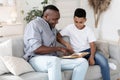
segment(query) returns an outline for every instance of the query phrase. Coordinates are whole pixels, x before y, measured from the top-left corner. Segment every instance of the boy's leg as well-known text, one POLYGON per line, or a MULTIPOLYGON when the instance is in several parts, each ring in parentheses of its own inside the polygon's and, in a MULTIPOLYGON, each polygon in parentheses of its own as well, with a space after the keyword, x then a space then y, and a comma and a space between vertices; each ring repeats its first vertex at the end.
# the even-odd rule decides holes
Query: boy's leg
POLYGON ((75 59, 63 59, 61 60, 62 70, 73 70, 72 80, 84 80, 88 67, 88 63, 86 59, 82 58, 77 58, 75 59))
POLYGON ((36 71, 39 71, 48 72, 48 76, 49 80, 62 80, 61 71, 61 64, 60 59, 54 56, 36 56, 38 57, 33 57, 29 62, 36 71))
POLYGON ((110 80, 110 71, 108 63, 108 61, 103 55, 98 52, 96 52, 95 57, 95 64, 100 66, 103 79, 104 80, 110 80))

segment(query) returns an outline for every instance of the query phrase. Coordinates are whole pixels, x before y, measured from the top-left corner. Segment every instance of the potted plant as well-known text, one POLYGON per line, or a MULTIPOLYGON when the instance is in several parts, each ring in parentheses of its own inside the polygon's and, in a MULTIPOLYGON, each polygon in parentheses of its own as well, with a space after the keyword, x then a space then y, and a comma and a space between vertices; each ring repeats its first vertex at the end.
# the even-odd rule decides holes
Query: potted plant
MULTIPOLYGON (((42 10, 37 9, 37 7, 33 7, 33 9, 28 12, 26 17, 24 19, 27 23, 34 19, 38 16, 41 17, 42 13, 42 10)), ((43 9, 45 6, 48 2, 48 0, 44 0, 44 1, 40 3, 43 5, 43 9)))
POLYGON ((38 16, 41 16, 42 14, 42 10, 36 9, 32 9, 34 10, 30 10, 27 14, 27 15, 24 19, 27 23, 34 19, 38 16))

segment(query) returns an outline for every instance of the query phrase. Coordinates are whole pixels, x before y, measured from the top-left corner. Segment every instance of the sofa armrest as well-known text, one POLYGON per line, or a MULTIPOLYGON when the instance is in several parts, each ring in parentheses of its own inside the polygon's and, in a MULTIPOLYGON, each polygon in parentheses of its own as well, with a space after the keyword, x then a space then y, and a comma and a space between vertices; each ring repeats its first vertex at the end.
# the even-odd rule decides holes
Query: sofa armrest
POLYGON ((119 63, 120 65, 120 45, 116 44, 109 44, 109 48, 110 58, 117 60, 119 63))

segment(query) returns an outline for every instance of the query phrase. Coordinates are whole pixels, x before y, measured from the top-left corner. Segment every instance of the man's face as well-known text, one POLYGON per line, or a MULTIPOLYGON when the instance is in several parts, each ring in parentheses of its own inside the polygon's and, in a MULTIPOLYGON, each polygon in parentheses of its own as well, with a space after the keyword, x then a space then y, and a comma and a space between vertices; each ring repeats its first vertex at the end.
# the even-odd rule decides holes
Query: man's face
POLYGON ((74 22, 75 26, 79 29, 83 29, 85 25, 86 19, 87 18, 82 17, 80 18, 75 16, 74 18, 74 22))
POLYGON ((54 28, 58 22, 58 21, 60 17, 60 16, 59 12, 55 11, 52 11, 47 15, 46 20, 52 28, 54 28))

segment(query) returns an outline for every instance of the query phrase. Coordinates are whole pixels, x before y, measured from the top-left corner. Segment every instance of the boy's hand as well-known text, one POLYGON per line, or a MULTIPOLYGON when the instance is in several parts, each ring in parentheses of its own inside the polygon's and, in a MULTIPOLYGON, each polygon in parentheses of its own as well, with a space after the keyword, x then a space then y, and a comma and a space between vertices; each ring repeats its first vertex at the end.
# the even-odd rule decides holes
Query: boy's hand
POLYGON ((95 63, 94 57, 93 56, 89 56, 91 57, 88 59, 90 65, 94 65, 95 63))

